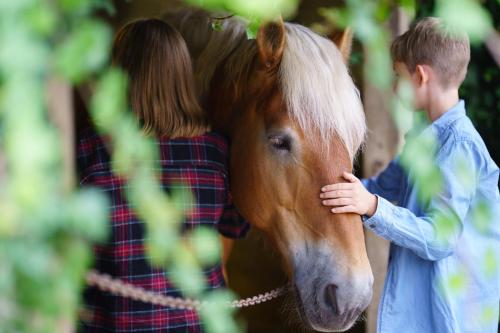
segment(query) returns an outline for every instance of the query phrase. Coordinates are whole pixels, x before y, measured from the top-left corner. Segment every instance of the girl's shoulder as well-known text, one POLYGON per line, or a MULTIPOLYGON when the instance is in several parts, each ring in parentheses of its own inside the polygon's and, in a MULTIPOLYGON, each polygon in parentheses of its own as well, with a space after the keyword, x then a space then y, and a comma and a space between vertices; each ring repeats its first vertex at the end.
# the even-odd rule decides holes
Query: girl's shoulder
POLYGON ((185 137, 170 139, 159 139, 161 157, 162 163, 173 164, 181 164, 188 163, 194 165, 202 165, 214 167, 225 172, 228 166, 228 160, 229 148, 228 139, 223 135, 214 131, 210 131, 198 136, 190 137, 185 137))
POLYGON ((224 151, 225 152, 227 152, 229 148, 229 139, 220 133, 215 131, 210 131, 201 136, 200 136, 207 144, 212 145, 224 151))

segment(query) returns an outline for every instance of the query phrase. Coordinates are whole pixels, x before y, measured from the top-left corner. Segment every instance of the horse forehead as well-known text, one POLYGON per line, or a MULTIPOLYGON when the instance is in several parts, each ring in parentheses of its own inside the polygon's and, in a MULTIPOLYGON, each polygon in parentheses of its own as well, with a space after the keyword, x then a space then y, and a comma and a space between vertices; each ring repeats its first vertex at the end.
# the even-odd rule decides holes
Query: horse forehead
POLYGON ((283 95, 279 89, 275 89, 274 93, 270 96, 264 111, 264 118, 266 127, 288 127, 293 129, 302 141, 302 144, 308 153, 303 157, 306 161, 308 160, 314 167, 319 169, 321 175, 326 175, 326 178, 331 178, 330 175, 335 174, 341 175, 343 170, 351 169, 351 160, 345 146, 337 135, 334 135, 328 140, 322 137, 321 133, 313 128, 302 128, 297 120, 293 119, 287 110, 283 95))
POLYGON ((291 120, 287 111, 283 95, 279 89, 275 88, 265 97, 268 98, 264 101, 265 107, 261 110, 263 111, 262 116, 263 116, 266 127, 274 126, 279 125, 291 125, 291 120))
POLYGON ((332 136, 328 141, 323 138, 319 132, 317 133, 307 133, 303 136, 305 137, 304 144, 308 145, 309 154, 304 157, 306 163, 314 169, 320 183, 322 183, 321 186, 332 183, 335 183, 343 181, 342 174, 345 171, 351 171, 352 167, 352 163, 348 152, 345 147, 345 146, 337 135, 332 136))

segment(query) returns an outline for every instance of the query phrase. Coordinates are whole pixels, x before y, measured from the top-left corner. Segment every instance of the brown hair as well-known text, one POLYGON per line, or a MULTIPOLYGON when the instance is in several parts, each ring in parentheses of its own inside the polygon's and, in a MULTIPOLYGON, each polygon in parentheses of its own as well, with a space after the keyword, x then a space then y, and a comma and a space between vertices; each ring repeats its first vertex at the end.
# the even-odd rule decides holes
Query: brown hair
POLYGON ((469 39, 465 33, 449 29, 440 19, 433 17, 427 17, 418 21, 406 32, 394 40, 391 46, 391 54, 393 61, 403 62, 407 67, 410 73, 414 73, 417 65, 424 64, 431 66, 438 76, 441 86, 445 88, 452 86, 459 87, 465 77, 470 57, 470 50, 469 39))
POLYGON ((195 92, 191 61, 187 47, 180 34, 166 22, 155 19, 145 19, 128 23, 117 32, 113 45, 112 58, 114 64, 122 68, 129 77, 129 100, 131 107, 141 123, 145 132, 159 136, 176 137, 189 137, 203 134, 208 128, 205 115, 198 103, 195 92))

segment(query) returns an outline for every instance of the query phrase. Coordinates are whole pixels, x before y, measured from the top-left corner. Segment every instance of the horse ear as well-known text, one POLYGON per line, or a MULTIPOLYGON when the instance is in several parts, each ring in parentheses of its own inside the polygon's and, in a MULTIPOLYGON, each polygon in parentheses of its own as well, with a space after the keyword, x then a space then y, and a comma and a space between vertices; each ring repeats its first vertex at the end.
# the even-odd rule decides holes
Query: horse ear
POLYGON ((353 36, 352 32, 350 28, 347 28, 343 31, 337 31, 333 32, 330 36, 330 39, 336 44, 342 55, 346 64, 349 62, 349 59, 351 52, 353 36))
POLYGON ((269 22, 264 24, 260 27, 256 37, 259 59, 262 66, 267 69, 271 69, 279 65, 283 54, 285 43, 285 28, 283 20, 281 18, 276 22, 269 22))

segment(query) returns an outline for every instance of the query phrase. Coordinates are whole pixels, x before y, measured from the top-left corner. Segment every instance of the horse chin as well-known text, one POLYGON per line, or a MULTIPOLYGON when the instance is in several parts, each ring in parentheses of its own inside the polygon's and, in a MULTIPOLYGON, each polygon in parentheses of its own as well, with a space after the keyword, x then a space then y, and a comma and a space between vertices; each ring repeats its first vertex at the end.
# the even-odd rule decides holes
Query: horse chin
POLYGON ((342 315, 339 315, 323 308, 319 305, 318 296, 316 295, 312 295, 308 306, 306 306, 301 295, 299 288, 295 285, 295 294, 297 306, 297 311, 302 323, 307 329, 322 332, 343 332, 348 330, 353 326, 357 319, 361 314, 363 310, 359 309, 352 310, 342 315))

